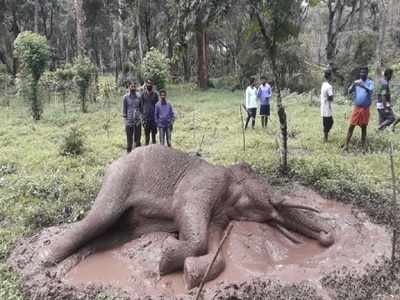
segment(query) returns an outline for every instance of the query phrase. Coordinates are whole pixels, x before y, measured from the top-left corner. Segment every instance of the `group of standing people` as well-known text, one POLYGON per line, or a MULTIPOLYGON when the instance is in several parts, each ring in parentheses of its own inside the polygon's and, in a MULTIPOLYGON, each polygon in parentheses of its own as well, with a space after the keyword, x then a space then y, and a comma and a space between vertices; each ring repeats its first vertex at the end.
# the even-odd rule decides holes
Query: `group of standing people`
POLYGON ((175 119, 175 114, 171 104, 167 99, 167 90, 160 90, 158 94, 151 80, 147 80, 142 92, 138 91, 137 84, 133 82, 128 83, 128 93, 123 98, 123 103, 122 116, 124 120, 127 140, 127 153, 131 152, 133 148, 141 146, 142 127, 143 127, 145 136, 145 145, 149 145, 150 141, 154 144, 156 143, 156 136, 159 131, 160 144, 165 145, 165 141, 170 148, 171 146, 171 138, 173 126, 175 119))
MULTIPOLYGON (((127 139, 127 153, 131 152, 133 148, 141 146, 141 134, 143 126, 145 138, 145 144, 156 143, 156 136, 159 131, 160 144, 171 147, 171 138, 175 114, 171 104, 167 99, 167 90, 160 90, 158 94, 151 80, 147 80, 142 92, 138 92, 136 82, 129 82, 128 92, 123 98, 123 108, 122 115, 124 119, 127 139)), ((346 139, 343 149, 347 152, 356 125, 361 128, 361 142, 364 149, 366 145, 367 129, 370 117, 370 108, 374 91, 374 84, 368 77, 368 68, 364 67, 360 69, 359 79, 354 82, 347 91, 353 95, 353 107, 346 139)), ((247 112, 247 117, 244 128, 247 129, 251 119, 251 125, 254 130, 258 105, 260 110, 261 123, 262 129, 267 127, 270 114, 270 103, 272 95, 272 87, 263 76, 259 86, 254 78, 250 78, 250 84, 245 91, 245 108, 247 112)), ((382 77, 379 81, 379 86, 377 94, 377 108, 379 119, 378 129, 382 130, 391 125, 393 132, 400 119, 393 113, 390 85, 393 75, 393 69, 386 69, 382 77)), ((324 73, 324 81, 321 88, 321 111, 324 141, 328 142, 329 134, 334 124, 332 104, 334 97, 334 92, 332 84, 332 71, 327 69, 324 73)))
MULTIPOLYGON (((374 90, 374 83, 368 77, 368 67, 362 67, 360 71, 359 79, 352 84, 348 90, 349 93, 353 95, 353 107, 351 116, 349 122, 349 126, 345 143, 343 146, 343 150, 347 151, 355 128, 358 125, 361 129, 361 143, 364 150, 366 146, 367 128, 369 123, 370 115, 370 108, 372 101, 374 90)), ((382 130, 391 125, 394 132, 396 126, 400 121, 395 115, 392 108, 390 88, 390 82, 393 76, 393 69, 385 69, 383 76, 379 81, 379 86, 377 94, 377 108, 379 119, 378 129, 382 130)), ((326 70, 324 74, 325 80, 322 85, 321 90, 321 112, 324 136, 324 141, 327 142, 330 131, 333 125, 333 111, 332 106, 334 94, 332 84, 332 70, 326 70)))
POLYGON ((262 128, 266 128, 268 124, 268 120, 270 115, 270 100, 272 96, 272 88, 265 77, 261 77, 261 83, 257 88, 257 81, 253 78, 250 79, 250 84, 247 88, 245 92, 245 103, 244 105, 247 112, 247 117, 245 125, 245 129, 247 129, 249 124, 250 120, 252 121, 251 125, 254 130, 255 126, 255 122, 257 113, 258 103, 258 99, 260 104, 260 112, 261 122, 262 128))

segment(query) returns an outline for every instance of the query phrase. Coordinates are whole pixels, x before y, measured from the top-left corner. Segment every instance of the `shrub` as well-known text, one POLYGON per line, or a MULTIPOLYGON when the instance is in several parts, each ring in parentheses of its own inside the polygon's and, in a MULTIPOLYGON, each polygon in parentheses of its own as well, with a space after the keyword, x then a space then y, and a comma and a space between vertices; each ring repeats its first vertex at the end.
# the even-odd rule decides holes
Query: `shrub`
POLYGON ((65 114, 66 112, 66 95, 67 91, 72 85, 72 84, 74 77, 74 70, 72 69, 72 65, 68 64, 65 65, 55 70, 55 77, 57 90, 61 92, 62 99, 63 105, 63 110, 65 114))
POLYGON ((79 96, 81 104, 81 111, 85 113, 87 112, 87 108, 86 103, 87 94, 91 81, 95 77, 96 67, 93 63, 90 62, 89 58, 85 57, 79 57, 75 59, 74 64, 72 68, 74 75, 74 80, 79 90, 79 96))
POLYGON ((21 72, 22 78, 26 78, 29 89, 29 98, 31 105, 32 113, 34 120, 40 120, 42 111, 40 100, 38 97, 38 83, 47 65, 49 48, 48 50, 48 44, 46 38, 36 33, 27 31, 19 34, 14 43, 14 47, 15 55, 19 60, 21 68, 21 72), (23 76, 28 75, 30 76, 23 76))
POLYGON ((158 89, 165 88, 169 70, 169 61, 158 49, 152 48, 146 55, 143 61, 142 70, 143 75, 146 79, 150 79, 154 82, 158 89))
POLYGON ((7 72, 7 70, 4 65, 0 63, 0 89, 5 92, 7 92, 7 90, 9 87, 9 86, 13 84, 13 80, 12 75, 7 72))
POLYGON ((81 130, 77 127, 72 127, 68 133, 64 136, 63 141, 61 145, 60 150, 61 155, 66 155, 64 156, 73 155, 79 155, 83 153, 84 149, 84 135, 81 130))

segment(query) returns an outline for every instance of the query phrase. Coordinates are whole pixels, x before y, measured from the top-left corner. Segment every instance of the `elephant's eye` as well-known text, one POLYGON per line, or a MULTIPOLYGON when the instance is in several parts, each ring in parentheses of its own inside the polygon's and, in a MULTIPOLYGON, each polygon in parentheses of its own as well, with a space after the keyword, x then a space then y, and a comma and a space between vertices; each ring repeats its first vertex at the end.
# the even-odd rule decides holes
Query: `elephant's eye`
POLYGON ((237 203, 237 206, 240 207, 248 207, 251 203, 250 198, 247 196, 242 196, 237 203))

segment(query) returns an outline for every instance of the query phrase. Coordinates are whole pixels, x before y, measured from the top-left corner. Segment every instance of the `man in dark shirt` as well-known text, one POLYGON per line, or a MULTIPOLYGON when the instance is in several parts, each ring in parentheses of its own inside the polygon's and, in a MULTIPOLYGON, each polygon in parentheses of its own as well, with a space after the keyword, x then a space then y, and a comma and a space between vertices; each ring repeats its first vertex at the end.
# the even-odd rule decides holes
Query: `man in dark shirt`
POLYGON ((133 147, 133 141, 134 143, 134 147, 139 147, 141 144, 141 116, 142 110, 140 98, 138 96, 136 90, 136 83, 129 82, 129 92, 123 98, 123 108, 122 115, 124 119, 127 139, 127 153, 131 152, 133 147))
POLYGON ((386 69, 384 73, 384 77, 379 82, 378 98, 377 103, 377 108, 379 116, 379 125, 378 130, 382 130, 391 125, 392 125, 392 131, 394 131, 397 124, 400 123, 400 118, 396 117, 393 111, 391 101, 390 82, 393 76, 393 69, 386 69))
POLYGON ((151 80, 147 80, 146 87, 141 96, 140 99, 142 110, 142 118, 143 126, 145 133, 145 144, 149 146, 150 138, 150 133, 151 135, 152 143, 155 144, 156 142, 157 126, 155 120, 155 105, 159 100, 159 96, 154 90, 153 83, 151 80))
POLYGON ((172 106, 169 101, 166 100, 167 92, 164 90, 160 90, 160 101, 156 104, 155 109, 155 120, 159 130, 160 144, 165 146, 165 139, 166 139, 168 147, 171 147, 171 138, 172 128, 175 118, 175 114, 173 110, 172 106))

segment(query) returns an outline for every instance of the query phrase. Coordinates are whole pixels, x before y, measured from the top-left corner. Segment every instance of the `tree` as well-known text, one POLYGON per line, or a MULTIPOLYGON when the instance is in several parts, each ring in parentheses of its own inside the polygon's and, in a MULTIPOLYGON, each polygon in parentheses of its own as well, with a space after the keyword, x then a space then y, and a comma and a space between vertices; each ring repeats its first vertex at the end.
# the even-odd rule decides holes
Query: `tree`
POLYGON ((377 76, 380 76, 381 74, 382 69, 383 65, 383 50, 384 42, 386 31, 388 16, 387 18, 388 13, 387 8, 388 4, 387 1, 383 0, 379 0, 378 6, 379 8, 379 16, 380 21, 379 26, 378 38, 376 50, 376 72, 377 76))
POLYGON ((366 1, 364 0, 351 0, 347 1, 339 0, 327 0, 326 3, 328 10, 328 27, 327 36, 326 57, 329 64, 332 65, 333 70, 335 73, 335 67, 337 52, 337 45, 339 36, 344 30, 346 26, 353 17, 357 12, 359 8, 358 7, 359 1, 366 1), (347 13, 347 8, 351 9, 347 13))
POLYGON ((143 75, 146 79, 150 79, 154 82, 158 89, 162 89, 165 88, 166 83, 168 75, 169 63, 169 59, 166 58, 159 50, 152 48, 146 55, 143 61, 142 67, 143 75))
POLYGON ((78 56, 83 56, 85 53, 85 47, 84 26, 84 19, 83 8, 83 4, 82 0, 74 0, 75 22, 76 20, 76 36, 77 40, 78 56))
POLYGON ((280 46, 291 38, 297 37, 299 33, 301 17, 301 5, 300 1, 294 0, 278 1, 280 0, 249 0, 251 9, 249 13, 254 15, 256 20, 256 28, 261 34, 263 38, 266 50, 270 60, 274 83, 274 88, 277 99, 277 108, 281 132, 281 168, 283 173, 287 173, 288 169, 288 161, 287 159, 288 151, 287 138, 288 140, 287 121, 287 116, 282 102, 281 89, 284 79, 286 68, 278 68, 277 60, 280 46))
POLYGON ((34 120, 40 120, 42 111, 40 99, 38 97, 38 83, 47 65, 49 50, 46 38, 36 33, 27 31, 19 34, 14 43, 15 53, 19 60, 21 65, 21 71, 30 76, 30 98, 32 113, 34 120))
POLYGON ((198 65, 198 84, 201 89, 207 89, 208 87, 209 71, 208 67, 209 49, 209 45, 208 28, 211 22, 220 16, 225 14, 231 6, 230 1, 206 0, 193 0, 190 10, 194 16, 194 23, 196 38, 197 53, 198 65))
POLYGON ((74 72, 71 65, 67 64, 62 67, 58 68, 55 72, 56 84, 58 89, 61 93, 61 96, 63 104, 63 110, 65 114, 67 112, 66 105, 66 97, 68 90, 72 85, 72 83, 74 76, 74 72))
POLYGON ((35 0, 34 5, 35 3, 34 10, 34 32, 39 33, 39 24, 38 26, 39 20, 39 0, 35 0))
POLYGON ((74 74, 74 80, 79 90, 79 96, 81 104, 81 111, 85 114, 87 111, 87 106, 86 104, 87 94, 91 81, 94 77, 96 72, 96 66, 89 61, 91 60, 87 57, 80 56, 75 59, 72 69, 74 74))

